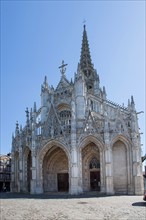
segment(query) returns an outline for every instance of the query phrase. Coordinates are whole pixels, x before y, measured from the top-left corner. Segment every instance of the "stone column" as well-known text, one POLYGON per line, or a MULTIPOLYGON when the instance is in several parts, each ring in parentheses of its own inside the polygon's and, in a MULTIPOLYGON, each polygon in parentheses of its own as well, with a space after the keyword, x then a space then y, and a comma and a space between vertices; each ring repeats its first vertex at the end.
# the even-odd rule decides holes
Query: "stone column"
POLYGON ((27 161, 26 154, 23 153, 22 162, 22 168, 23 166, 22 173, 22 181, 23 185, 22 188, 23 192, 27 192, 27 161))
POLYGON ((70 181, 71 184, 70 185, 70 194, 78 194, 78 173, 77 158, 77 154, 76 147, 73 147, 72 145, 71 154, 71 163, 70 176, 71 174, 70 181))
POLYGON ((112 162, 112 150, 110 145, 109 130, 108 122, 106 119, 105 124, 105 129, 104 127, 105 131, 104 135, 105 147, 105 165, 106 173, 105 171, 106 179, 106 193, 109 194, 114 194, 113 183, 113 177, 112 162))
POLYGON ((14 186, 15 182, 15 178, 14 174, 15 176, 14 171, 14 154, 12 151, 11 156, 11 181, 10 188, 11 192, 14 192, 15 191, 14 186))
POLYGON ((105 172, 105 156, 104 158, 105 154, 104 156, 104 150, 100 150, 100 191, 101 193, 105 193, 106 191, 106 186, 105 183, 106 185, 105 172))
POLYGON ((131 103, 132 107, 131 114, 131 130, 132 130, 131 134, 133 146, 132 145, 133 162, 133 168, 134 186, 134 193, 137 195, 142 195, 144 190, 143 178, 142 171, 141 151, 141 144, 139 131, 138 120, 137 115, 135 110, 135 106, 134 101, 132 96, 131 99, 131 103))
POLYGON ((19 157, 18 154, 15 158, 14 156, 14 175, 15 173, 14 178, 15 178, 14 182, 15 192, 19 192, 19 157))
POLYGON ((109 145, 107 144, 106 143, 105 154, 105 160, 106 176, 106 193, 109 194, 114 194, 113 183, 113 178, 112 163, 112 151, 109 145))
POLYGON ((34 149, 32 151, 32 165, 31 169, 32 173, 31 185, 31 189, 30 193, 33 194, 37 193, 36 192, 36 153, 34 149))
POLYGON ((37 130, 36 125, 36 106, 35 106, 36 104, 34 103, 34 111, 32 115, 32 144, 31 142, 32 147, 31 156, 32 162, 31 173, 32 171, 31 187, 30 193, 33 194, 37 193, 37 168, 38 168, 37 165, 37 161, 36 146, 37 148, 36 141, 37 130))
POLYGON ((70 190, 69 188, 70 194, 78 195, 77 194, 81 193, 81 190, 79 184, 79 171, 78 158, 77 154, 78 155, 77 151, 76 142, 76 128, 75 111, 75 102, 76 101, 72 100, 72 116, 71 133, 71 154, 70 171, 70 190))
POLYGON ((139 144, 137 138, 134 138, 133 142, 135 146, 134 145, 132 149, 133 157, 133 169, 134 185, 134 193, 137 195, 142 195, 144 190, 143 177, 142 173, 142 169, 141 164, 142 164, 141 159, 140 149, 139 144))
POLYGON ((23 191, 23 182, 22 169, 23 171, 22 166, 22 148, 19 148, 19 178, 18 176, 19 180, 19 187, 18 191, 21 192, 23 191))
POLYGON ((41 160, 40 159, 36 153, 36 186, 35 193, 38 194, 42 194, 44 192, 43 187, 43 175, 42 170, 43 166, 42 168, 43 164, 43 161, 41 160))

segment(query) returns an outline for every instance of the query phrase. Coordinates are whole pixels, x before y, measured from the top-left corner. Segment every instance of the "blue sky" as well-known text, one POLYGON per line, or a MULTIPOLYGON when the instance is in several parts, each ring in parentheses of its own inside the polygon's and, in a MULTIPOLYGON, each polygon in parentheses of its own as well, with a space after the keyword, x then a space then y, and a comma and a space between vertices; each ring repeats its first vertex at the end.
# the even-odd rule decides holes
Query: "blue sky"
MULTIPOLYGON (((23 127, 26 121, 25 112, 27 106, 30 110, 35 100, 40 108, 40 99, 41 85, 44 80, 44 76, 47 75, 49 84, 56 87, 60 79, 61 75, 58 68, 63 60, 68 64, 66 74, 69 81, 76 71, 80 56, 83 27, 83 20, 86 19, 86 25, 92 61, 100 77, 100 86, 106 86, 107 98, 119 104, 124 103, 126 107, 129 99, 133 94, 137 111, 146 111, 145 106, 145 1, 1 1, 1 153, 4 154, 9 152, 11 148, 11 140, 12 134, 15 130, 15 124, 17 120, 23 127)), ((145 147, 145 113, 138 115, 140 131, 144 133, 141 135, 143 155, 146 152, 145 147)))

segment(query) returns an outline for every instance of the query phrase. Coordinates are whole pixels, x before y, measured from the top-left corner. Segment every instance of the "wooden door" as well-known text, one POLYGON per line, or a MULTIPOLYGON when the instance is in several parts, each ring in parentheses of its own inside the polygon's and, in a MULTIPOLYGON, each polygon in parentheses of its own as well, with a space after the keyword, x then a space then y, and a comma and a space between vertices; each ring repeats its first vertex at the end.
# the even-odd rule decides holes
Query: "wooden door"
POLYGON ((95 190, 100 191, 100 171, 91 171, 90 174, 90 188, 93 192, 95 190))
POLYGON ((59 173, 57 174, 58 182, 58 191, 68 191, 69 187, 68 174, 69 173, 59 173))

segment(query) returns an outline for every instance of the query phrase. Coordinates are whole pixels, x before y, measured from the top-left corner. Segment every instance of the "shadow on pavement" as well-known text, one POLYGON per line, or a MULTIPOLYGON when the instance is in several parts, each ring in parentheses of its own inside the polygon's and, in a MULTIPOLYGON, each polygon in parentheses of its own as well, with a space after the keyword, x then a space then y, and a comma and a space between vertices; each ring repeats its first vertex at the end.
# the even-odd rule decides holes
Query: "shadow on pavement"
POLYGON ((142 206, 146 207, 146 202, 136 202, 131 205, 133 206, 142 206))

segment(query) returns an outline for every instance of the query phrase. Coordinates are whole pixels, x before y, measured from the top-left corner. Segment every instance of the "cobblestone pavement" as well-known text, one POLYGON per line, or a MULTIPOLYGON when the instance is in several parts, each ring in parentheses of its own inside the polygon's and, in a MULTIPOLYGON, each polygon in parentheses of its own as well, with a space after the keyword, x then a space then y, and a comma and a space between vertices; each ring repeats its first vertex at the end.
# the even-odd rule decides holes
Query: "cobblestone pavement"
POLYGON ((65 195, 56 196, 54 195, 36 195, 34 196, 26 194, 1 193, 1 220, 146 220, 146 202, 144 202, 142 196, 105 196, 97 197, 81 196, 73 197, 65 195))

